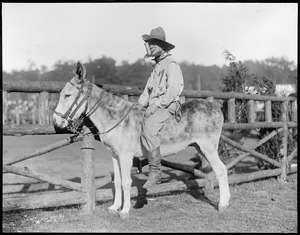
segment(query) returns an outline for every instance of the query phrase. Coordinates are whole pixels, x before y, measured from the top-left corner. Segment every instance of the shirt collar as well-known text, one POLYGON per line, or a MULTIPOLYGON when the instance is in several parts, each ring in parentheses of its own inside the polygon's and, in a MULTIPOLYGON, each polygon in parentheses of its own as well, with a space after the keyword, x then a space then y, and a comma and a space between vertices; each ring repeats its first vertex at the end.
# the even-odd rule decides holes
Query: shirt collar
POLYGON ((157 64, 161 61, 167 57, 171 55, 171 53, 170 55, 167 51, 166 53, 164 53, 159 57, 153 59, 151 60, 155 61, 156 65, 157 64))

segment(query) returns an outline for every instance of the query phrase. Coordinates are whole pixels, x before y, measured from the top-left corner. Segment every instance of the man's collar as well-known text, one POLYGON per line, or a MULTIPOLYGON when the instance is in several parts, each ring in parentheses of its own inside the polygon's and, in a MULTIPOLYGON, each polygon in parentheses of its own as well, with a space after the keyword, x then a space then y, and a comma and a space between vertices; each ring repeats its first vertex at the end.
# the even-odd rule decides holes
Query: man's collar
POLYGON ((167 57, 171 55, 172 54, 170 54, 166 52, 167 53, 163 53, 160 57, 158 57, 151 60, 155 61, 156 65, 158 63, 167 57))

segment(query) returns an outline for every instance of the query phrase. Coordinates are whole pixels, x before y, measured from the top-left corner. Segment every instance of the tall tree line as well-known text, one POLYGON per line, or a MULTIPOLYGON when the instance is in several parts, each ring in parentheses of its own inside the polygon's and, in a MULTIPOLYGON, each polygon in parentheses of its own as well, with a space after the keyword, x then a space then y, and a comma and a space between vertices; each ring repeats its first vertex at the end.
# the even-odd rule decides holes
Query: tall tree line
MULTIPOLYGON (((135 62, 131 64, 124 60, 120 65, 116 65, 116 61, 112 58, 103 56, 102 58, 91 60, 84 64, 87 69, 87 77, 91 80, 103 84, 114 84, 130 86, 144 87, 153 67, 153 63, 140 58, 135 62)), ((228 71, 228 66, 224 65, 221 67, 215 65, 211 66, 197 65, 183 60, 180 64, 184 76, 185 89, 220 91, 222 90, 222 80, 226 75, 228 71)), ((256 61, 248 60, 243 62, 244 66, 248 68, 249 72, 260 76, 264 76, 270 79, 276 84, 295 84, 297 75, 297 66, 292 62, 283 57, 278 58, 272 57, 262 61, 256 61)), ((13 71, 10 73, 3 71, 3 80, 26 81, 69 81, 72 76, 72 72, 76 65, 77 61, 63 61, 58 60, 50 71, 45 65, 39 69, 31 64, 28 69, 19 71, 13 71)))

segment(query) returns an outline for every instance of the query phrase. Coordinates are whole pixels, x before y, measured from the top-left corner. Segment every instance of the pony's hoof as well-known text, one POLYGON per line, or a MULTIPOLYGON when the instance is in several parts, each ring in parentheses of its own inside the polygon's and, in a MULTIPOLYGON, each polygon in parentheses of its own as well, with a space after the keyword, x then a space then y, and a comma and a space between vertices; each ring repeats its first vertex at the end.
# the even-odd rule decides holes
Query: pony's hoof
POLYGON ((120 211, 118 209, 111 206, 107 208, 107 211, 112 214, 116 214, 120 211))
POLYGON ((124 220, 128 218, 129 218, 129 212, 120 212, 119 215, 122 220, 124 220))
POLYGON ((221 213, 225 211, 229 206, 229 203, 228 203, 224 205, 220 205, 219 203, 218 207, 218 211, 221 213))

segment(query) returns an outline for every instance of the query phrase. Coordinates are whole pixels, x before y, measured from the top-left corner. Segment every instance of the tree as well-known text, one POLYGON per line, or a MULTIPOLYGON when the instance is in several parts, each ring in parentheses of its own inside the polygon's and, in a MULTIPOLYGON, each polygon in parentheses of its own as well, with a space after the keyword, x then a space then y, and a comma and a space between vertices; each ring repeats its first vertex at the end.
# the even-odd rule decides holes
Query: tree
POLYGON ((283 57, 277 58, 272 57, 262 61, 252 61, 248 60, 244 62, 245 66, 253 73, 260 75, 258 76, 263 76, 267 77, 271 80, 276 84, 295 84, 295 77, 297 77, 297 66, 292 62, 283 57))
POLYGON ((152 64, 149 62, 147 62, 143 59, 138 59, 135 63, 131 64, 125 61, 123 61, 122 65, 117 67, 117 75, 119 83, 119 84, 129 86, 134 86, 142 88, 145 86, 148 79, 152 70, 152 64))
MULTIPOLYGON (((272 57, 262 61, 253 61, 249 60, 244 62, 240 62, 227 66, 225 65, 221 68, 217 66, 208 66, 198 65, 184 61, 179 63, 183 73, 184 83, 184 89, 192 89, 197 90, 199 77, 201 82, 201 90, 221 91, 224 82, 242 88, 244 76, 255 74, 260 77, 265 77, 278 84, 282 83, 295 84, 297 75, 297 66, 283 57, 279 58, 272 57), (236 77, 240 77, 239 81, 235 82, 231 79, 234 73, 236 77), (225 76, 229 76, 225 81, 221 81, 225 76), (232 72, 228 73, 229 69, 232 72)), ((97 83, 144 87, 152 70, 152 63, 143 59, 139 59, 135 62, 131 64, 126 61, 122 61, 122 65, 116 66, 116 62, 113 58, 104 57, 93 60, 90 56, 88 61, 85 65, 87 69, 87 76, 92 82, 94 77, 97 83)), ((41 66, 40 70, 36 68, 34 62, 31 62, 27 70, 14 71, 10 73, 3 71, 3 80, 30 81, 61 81, 68 82, 73 75, 73 69, 75 68, 77 61, 63 61, 59 60, 54 65, 50 71, 46 66, 41 66)), ((234 57, 227 53, 229 61, 234 61, 234 57)))
POLYGON ((46 72, 41 75, 41 79, 44 81, 63 81, 67 82, 68 81, 72 78, 73 74, 73 69, 75 68, 76 62, 74 61, 67 61, 63 62, 59 60, 59 61, 56 62, 53 67, 54 69, 51 71, 46 72))
POLYGON ((208 66, 208 67, 200 65, 191 64, 185 61, 184 61, 180 63, 180 64, 183 75, 184 81, 184 87, 185 89, 198 90, 198 80, 200 79, 201 88, 199 89, 204 90, 220 91, 221 82, 220 78, 221 74, 221 69, 217 66, 208 66))
POLYGON ((89 78, 94 77, 96 83, 105 84, 118 84, 117 71, 115 64, 116 62, 114 59, 103 56, 102 58, 98 59, 95 60, 85 64, 87 72, 87 77, 89 78))
POLYGON ((40 79, 40 73, 38 69, 34 69, 36 70, 23 70, 19 71, 13 70, 12 73, 6 73, 4 70, 3 75, 3 80, 23 81, 39 81, 40 79))

